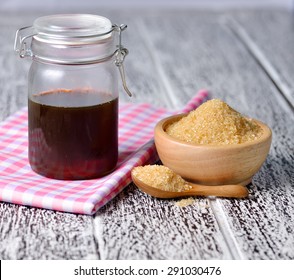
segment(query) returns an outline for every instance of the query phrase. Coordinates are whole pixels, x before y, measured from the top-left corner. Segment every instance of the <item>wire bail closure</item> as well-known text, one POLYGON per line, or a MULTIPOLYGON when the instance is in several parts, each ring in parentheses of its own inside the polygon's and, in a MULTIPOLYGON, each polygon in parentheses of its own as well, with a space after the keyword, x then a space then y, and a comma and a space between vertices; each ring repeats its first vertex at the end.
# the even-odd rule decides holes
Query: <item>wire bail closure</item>
POLYGON ((121 26, 114 25, 115 31, 116 29, 119 33, 119 40, 118 49, 116 50, 116 54, 115 65, 118 67, 122 81, 123 87, 127 94, 128 94, 131 98, 132 94, 129 90, 126 83, 124 66, 123 63, 125 58, 128 54, 129 53, 128 49, 124 48, 122 44, 122 35, 121 37, 122 31, 124 31, 127 27, 127 25, 123 24, 119 25, 121 26))
MULTIPOLYGON (((94 60, 74 63, 75 62, 67 63, 61 60, 59 61, 52 61, 50 62, 61 64, 81 65, 86 64, 90 64, 104 62, 115 56, 115 64, 118 68, 120 73, 121 78, 123 87, 126 92, 131 98, 132 94, 128 88, 126 81, 125 69, 123 63, 125 58, 129 52, 127 48, 123 47, 122 42, 122 33, 128 26, 124 24, 119 25, 113 24, 111 31, 115 31, 118 32, 119 38, 118 36, 119 41, 116 49, 112 55, 94 60)), ((39 34, 34 32, 34 26, 27 26, 17 30, 16 32, 14 44, 14 51, 18 53, 20 58, 30 57, 34 57, 38 59, 43 60, 43 59, 34 54, 30 47, 26 41, 39 34)))
POLYGON ((29 39, 35 35, 37 35, 32 32, 33 30, 33 26, 27 26, 22 28, 21 28, 16 31, 15 39, 14 44, 14 51, 18 53, 19 53, 20 58, 31 57, 33 57, 33 54, 29 46, 28 48, 26 40, 29 39), (28 33, 28 35, 22 34, 24 33, 28 33), (31 29, 31 33, 26 31, 30 31, 31 29))

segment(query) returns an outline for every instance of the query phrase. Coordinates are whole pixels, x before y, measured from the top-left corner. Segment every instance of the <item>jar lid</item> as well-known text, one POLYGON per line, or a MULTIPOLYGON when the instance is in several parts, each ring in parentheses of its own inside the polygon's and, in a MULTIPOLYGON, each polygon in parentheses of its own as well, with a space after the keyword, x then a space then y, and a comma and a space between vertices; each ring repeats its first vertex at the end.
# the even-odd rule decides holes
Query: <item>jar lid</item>
POLYGON ((33 32, 30 50, 34 59, 55 63, 66 64, 83 64, 94 63, 107 60, 113 57, 116 51, 115 33, 117 26, 112 24, 109 19, 99 15, 83 14, 56 14, 37 18, 32 26, 33 32))
POLYGON ((56 14, 58 15, 53 15, 41 17, 37 18, 34 22, 33 27, 38 37, 45 38, 65 39, 74 38, 87 39, 85 38, 93 37, 101 39, 107 37, 113 30, 112 24, 110 20, 102 16, 97 15, 85 14, 56 14))
POLYGON ((128 51, 122 44, 122 33, 127 27, 127 25, 112 25, 111 21, 103 16, 87 14, 58 14, 48 16, 40 17, 35 20, 33 26, 29 26, 18 29, 15 36, 14 49, 18 53, 21 58, 29 57, 42 62, 66 65, 84 65, 102 63, 114 59, 115 64, 118 68, 120 73, 125 91, 131 96, 131 94, 126 84, 123 62, 128 51), (118 35, 118 45, 115 41, 118 35))

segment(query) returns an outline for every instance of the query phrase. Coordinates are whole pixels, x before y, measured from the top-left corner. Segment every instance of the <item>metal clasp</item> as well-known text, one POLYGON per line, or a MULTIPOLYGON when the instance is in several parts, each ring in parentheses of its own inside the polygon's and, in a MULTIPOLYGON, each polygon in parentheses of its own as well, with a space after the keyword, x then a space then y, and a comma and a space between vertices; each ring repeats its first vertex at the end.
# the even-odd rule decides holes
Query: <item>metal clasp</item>
POLYGON ((33 28, 32 26, 29 26, 18 29, 16 32, 14 46, 14 50, 18 53, 19 53, 20 58, 28 57, 32 57, 33 55, 32 51, 31 51, 30 47, 27 46, 27 44, 26 40, 32 37, 37 34, 34 34, 33 32, 33 28))
POLYGON ((128 53, 128 49, 124 48, 122 44, 122 31, 124 31, 127 27, 127 25, 123 24, 119 25, 121 26, 115 25, 113 26, 114 30, 118 31, 119 33, 119 41, 118 48, 115 53, 116 58, 115 61, 115 65, 118 67, 122 81, 123 87, 127 94, 128 94, 131 98, 132 94, 128 88, 126 83, 125 72, 123 63, 126 56, 129 52, 128 53))

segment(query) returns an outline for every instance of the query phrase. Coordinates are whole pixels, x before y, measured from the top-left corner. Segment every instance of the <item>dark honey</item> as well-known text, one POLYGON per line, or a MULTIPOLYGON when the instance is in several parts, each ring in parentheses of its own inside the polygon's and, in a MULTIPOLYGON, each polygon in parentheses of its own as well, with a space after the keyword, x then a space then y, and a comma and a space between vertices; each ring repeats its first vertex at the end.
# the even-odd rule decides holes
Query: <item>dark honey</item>
POLYGON ((105 175, 113 170, 116 166, 118 155, 118 99, 112 99, 110 95, 80 90, 58 90, 38 94, 29 99, 29 158, 30 164, 33 170, 38 173, 49 178, 73 180, 95 178, 105 175))

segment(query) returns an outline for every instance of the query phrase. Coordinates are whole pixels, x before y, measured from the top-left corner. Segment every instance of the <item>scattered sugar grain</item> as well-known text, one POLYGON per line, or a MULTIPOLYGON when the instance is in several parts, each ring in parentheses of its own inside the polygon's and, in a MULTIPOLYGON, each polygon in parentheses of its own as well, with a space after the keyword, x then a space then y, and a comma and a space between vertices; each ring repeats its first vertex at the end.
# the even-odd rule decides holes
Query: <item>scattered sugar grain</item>
POLYGON ((175 203, 176 206, 181 207, 185 207, 191 205, 195 202, 195 199, 191 197, 190 198, 182 199, 176 202, 175 203))
POLYGON ((166 132, 171 136, 175 138, 189 143, 200 144, 215 144, 220 145, 239 144, 258 139, 262 133, 262 128, 254 121, 243 116, 238 112, 233 109, 226 103, 218 99, 213 99, 204 103, 195 110, 190 112, 189 114, 178 121, 170 125, 166 128, 166 132))
POLYGON ((175 192, 179 192, 191 189, 192 187, 185 182, 182 178, 167 167, 160 165, 148 165, 144 166, 135 167, 132 171, 133 175, 134 175, 140 180, 146 184, 158 189, 175 192))

